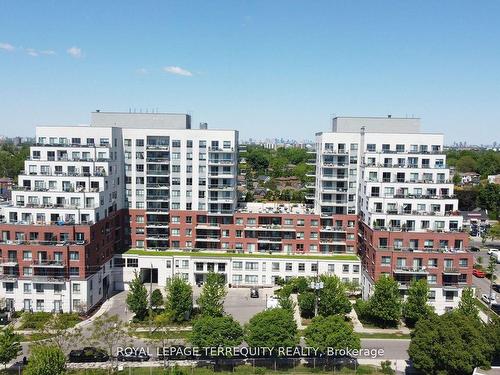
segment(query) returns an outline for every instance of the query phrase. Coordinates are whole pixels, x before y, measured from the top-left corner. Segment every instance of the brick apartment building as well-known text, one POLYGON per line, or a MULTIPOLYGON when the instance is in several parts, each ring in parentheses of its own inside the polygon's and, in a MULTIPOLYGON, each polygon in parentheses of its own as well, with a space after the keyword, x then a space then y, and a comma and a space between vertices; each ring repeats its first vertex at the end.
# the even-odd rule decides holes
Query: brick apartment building
POLYGON ((110 289, 125 289, 135 269, 164 286, 166 276, 178 273, 192 282, 202 282, 209 268, 225 274, 226 280, 234 285, 269 286, 278 278, 299 274, 310 276, 323 272, 338 274, 345 281, 361 282, 365 296, 370 295, 374 281, 384 273, 399 280, 403 295, 410 281, 424 276, 431 286, 431 296, 438 312, 457 306, 463 286, 471 285, 472 256, 467 251, 467 235, 462 232, 462 224, 444 156, 442 135, 420 133, 419 119, 371 118, 335 118, 331 132, 317 134, 315 184, 309 186, 313 205, 258 203, 237 204, 238 132, 231 130, 191 129, 190 116, 180 114, 107 113, 98 111, 92 114, 91 125, 84 127, 37 127, 35 144, 12 192, 12 200, 1 206, 1 276, 0 297, 4 298, 9 308, 42 311, 88 311, 105 298, 110 289), (230 252, 230 263, 213 260, 230 252), (119 255, 129 248, 138 249, 134 254, 119 255), (244 256, 262 257, 254 261, 243 261, 244 256), (155 259, 152 270, 147 271, 150 259, 155 259), (204 251, 207 257, 199 261, 204 251), (156 251, 155 257, 146 255, 156 251))

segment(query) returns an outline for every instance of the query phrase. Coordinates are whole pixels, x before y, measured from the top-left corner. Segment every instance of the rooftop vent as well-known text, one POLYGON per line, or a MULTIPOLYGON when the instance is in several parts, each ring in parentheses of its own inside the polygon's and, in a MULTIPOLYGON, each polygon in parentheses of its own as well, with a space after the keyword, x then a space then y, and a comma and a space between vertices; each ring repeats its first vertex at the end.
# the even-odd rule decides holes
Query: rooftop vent
POLYGON ((207 130, 208 128, 208 124, 205 122, 201 122, 199 126, 199 128, 203 130, 207 130))

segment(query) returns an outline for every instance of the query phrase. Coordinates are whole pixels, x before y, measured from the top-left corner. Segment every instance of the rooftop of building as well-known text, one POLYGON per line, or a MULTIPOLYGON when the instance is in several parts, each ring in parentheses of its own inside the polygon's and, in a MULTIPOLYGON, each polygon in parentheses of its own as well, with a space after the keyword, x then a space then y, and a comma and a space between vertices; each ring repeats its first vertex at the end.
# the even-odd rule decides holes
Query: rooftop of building
POLYGON ((248 213, 271 214, 314 214, 314 209, 305 204, 298 203, 280 202, 250 202, 246 203, 240 203, 238 207, 237 212, 242 213, 248 213))
POLYGON ((130 249, 123 254, 126 255, 155 256, 182 256, 201 257, 224 258, 257 258, 280 259, 290 259, 325 260, 334 260, 357 261, 359 260, 358 256, 354 254, 312 254, 308 253, 300 254, 279 254, 257 253, 246 253, 231 251, 226 251, 222 250, 218 251, 212 250, 208 251, 202 250, 174 250, 162 251, 152 250, 130 249))
POLYGON ((138 112, 106 112, 98 110, 91 113, 91 126, 95 127, 112 126, 124 128, 165 129, 191 129, 191 118, 189 114, 175 113, 166 113, 154 112, 150 113, 138 112))

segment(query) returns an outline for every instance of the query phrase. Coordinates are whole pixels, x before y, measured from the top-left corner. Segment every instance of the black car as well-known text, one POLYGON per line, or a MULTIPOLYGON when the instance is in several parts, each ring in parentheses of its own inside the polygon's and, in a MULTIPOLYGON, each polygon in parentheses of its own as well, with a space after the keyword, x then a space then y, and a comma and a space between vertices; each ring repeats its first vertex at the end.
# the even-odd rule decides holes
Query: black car
POLYGON ((117 357, 118 362, 119 361, 126 362, 142 362, 149 361, 150 357, 148 354, 144 353, 120 353, 117 357))
POLYGON ((500 284, 493 284, 492 287, 493 290, 497 292, 500 292, 500 284))
POLYGON ((479 252, 480 250, 480 248, 475 246, 471 246, 470 249, 472 252, 479 252))
POLYGON ((250 291, 250 297, 253 298, 259 298, 259 292, 257 288, 252 288, 250 291))
POLYGON ((110 359, 107 353, 101 349, 93 347, 86 347, 79 350, 72 350, 69 354, 69 362, 79 363, 86 362, 106 362, 110 359))

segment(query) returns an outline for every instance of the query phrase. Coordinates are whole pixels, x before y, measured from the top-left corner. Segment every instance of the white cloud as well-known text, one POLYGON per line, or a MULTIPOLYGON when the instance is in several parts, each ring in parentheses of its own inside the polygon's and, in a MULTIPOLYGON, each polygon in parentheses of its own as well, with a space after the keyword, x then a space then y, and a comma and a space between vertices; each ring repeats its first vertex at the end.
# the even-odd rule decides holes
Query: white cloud
POLYGON ((166 72, 172 74, 184 76, 192 76, 193 74, 189 71, 180 67, 176 66, 167 66, 162 69, 166 72))
POLYGON ((55 55, 56 53, 55 51, 51 50, 43 50, 38 52, 41 54, 46 55, 55 55))
POLYGON ((35 50, 31 48, 27 48, 29 49, 26 49, 26 53, 30 56, 34 57, 38 57, 39 55, 39 53, 35 50))
POLYGON ((76 58, 81 58, 83 55, 81 48, 79 48, 75 46, 72 47, 68 49, 67 48, 67 52, 71 57, 76 58))
POLYGON ((148 74, 148 70, 145 68, 140 68, 136 70, 136 73, 139 75, 146 75, 148 74))
POLYGON ((0 49, 7 51, 14 51, 15 49, 16 48, 12 45, 8 43, 0 43, 0 49))

